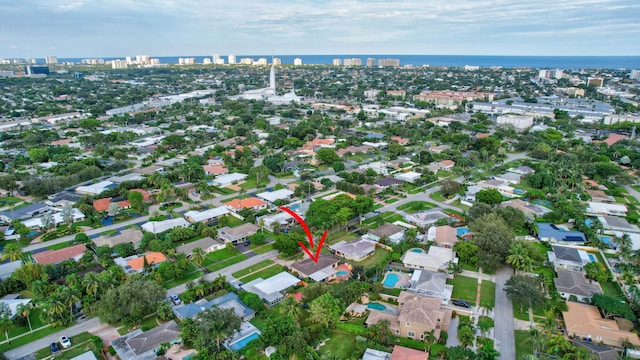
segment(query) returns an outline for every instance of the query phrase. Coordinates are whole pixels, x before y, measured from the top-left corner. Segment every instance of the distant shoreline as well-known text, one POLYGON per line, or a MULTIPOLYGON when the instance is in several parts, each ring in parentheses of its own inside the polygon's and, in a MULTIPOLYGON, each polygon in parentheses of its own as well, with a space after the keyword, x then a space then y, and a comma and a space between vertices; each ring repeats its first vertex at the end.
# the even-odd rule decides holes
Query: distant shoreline
MULTIPOLYGON (((640 56, 506 56, 500 55, 496 56, 490 55, 404 55, 382 54, 357 55, 341 54, 329 55, 273 55, 273 57, 280 58, 283 65, 292 65, 295 58, 301 58, 303 65, 332 65, 334 59, 343 59, 358 58, 362 60, 362 66, 366 65, 367 58, 374 58, 377 64, 377 59, 400 59, 400 66, 410 65, 417 66, 440 66, 463 67, 467 65, 487 68, 496 66, 506 68, 528 67, 533 68, 587 69, 640 69, 640 56)), ((177 64, 179 58, 195 58, 196 64, 202 64, 204 58, 210 58, 213 56, 154 56, 150 57, 159 59, 161 64, 177 64)), ((264 57, 270 64, 272 55, 236 55, 237 63, 243 58, 250 58, 256 60, 264 57)), ((84 58, 59 58, 58 62, 70 62, 79 63, 84 58)), ((125 59, 125 55, 121 57, 92 57, 106 60, 125 59)), ((226 65, 229 55, 220 55, 220 59, 224 59, 226 65)))

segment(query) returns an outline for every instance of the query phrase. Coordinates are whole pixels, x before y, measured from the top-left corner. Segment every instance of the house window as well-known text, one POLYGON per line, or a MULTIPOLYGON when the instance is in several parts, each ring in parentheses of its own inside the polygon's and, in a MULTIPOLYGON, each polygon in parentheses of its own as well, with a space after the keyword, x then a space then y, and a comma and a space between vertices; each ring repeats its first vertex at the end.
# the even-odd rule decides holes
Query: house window
POLYGON ((424 332, 420 337, 421 340, 425 339, 424 338, 424 332))
POLYGON ((410 325, 410 323, 408 322, 406 322, 406 326, 409 327, 410 325))
POLYGON ((413 332, 409 332, 407 333, 408 337, 409 337, 413 338, 415 335, 415 333, 413 332))
POLYGON ((399 334, 400 333, 399 329, 396 329, 395 332, 397 334, 399 334))

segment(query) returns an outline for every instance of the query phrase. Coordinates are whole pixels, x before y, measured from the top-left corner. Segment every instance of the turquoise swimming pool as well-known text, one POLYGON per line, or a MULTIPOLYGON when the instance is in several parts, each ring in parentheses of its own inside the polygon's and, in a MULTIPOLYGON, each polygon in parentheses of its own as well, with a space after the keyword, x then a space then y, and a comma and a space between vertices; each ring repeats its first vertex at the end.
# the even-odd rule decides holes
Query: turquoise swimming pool
POLYGON ((421 249, 412 249, 411 252, 418 253, 422 253, 425 252, 421 249))
POLYGON ((456 235, 459 237, 461 237, 466 234, 470 232, 470 230, 466 227, 459 227, 461 228, 456 228, 456 235))
POLYGON ((400 279, 400 278, 397 274, 393 273, 388 273, 385 278, 383 284, 384 287, 388 287, 391 288, 395 286, 396 284, 400 279))
POLYGON ((348 275, 348 272, 346 271, 339 271, 335 274, 340 275, 348 275))
POLYGON ((386 308, 383 304, 371 302, 367 304, 367 307, 373 309, 382 311, 386 310, 386 308))
POLYGON ((229 348, 230 350, 237 351, 243 348, 251 341, 256 339, 260 336, 259 334, 254 332, 250 335, 230 345, 229 348))
POLYGON ((588 254, 588 256, 591 262, 598 262, 597 258, 593 255, 592 254, 588 254))

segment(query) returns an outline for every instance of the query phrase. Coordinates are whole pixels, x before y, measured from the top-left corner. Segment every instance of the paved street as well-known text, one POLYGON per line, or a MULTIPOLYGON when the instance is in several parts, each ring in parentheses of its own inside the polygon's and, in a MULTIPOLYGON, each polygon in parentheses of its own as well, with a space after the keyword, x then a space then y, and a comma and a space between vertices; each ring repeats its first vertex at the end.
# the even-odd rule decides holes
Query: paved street
POLYGON ((514 321, 512 303, 508 298, 504 290, 506 281, 512 276, 513 271, 509 266, 505 266, 496 271, 496 278, 495 321, 495 327, 494 331, 495 337, 495 349, 500 352, 500 358, 506 360, 511 360, 516 359, 514 332, 514 321))
POLYGON ((101 324, 98 318, 90 318, 69 328, 61 330, 55 333, 33 341, 27 344, 6 352, 3 354, 10 360, 21 358, 43 348, 47 347, 54 342, 58 342, 59 338, 64 335, 70 337, 77 335, 81 333, 95 329, 101 326, 101 324))

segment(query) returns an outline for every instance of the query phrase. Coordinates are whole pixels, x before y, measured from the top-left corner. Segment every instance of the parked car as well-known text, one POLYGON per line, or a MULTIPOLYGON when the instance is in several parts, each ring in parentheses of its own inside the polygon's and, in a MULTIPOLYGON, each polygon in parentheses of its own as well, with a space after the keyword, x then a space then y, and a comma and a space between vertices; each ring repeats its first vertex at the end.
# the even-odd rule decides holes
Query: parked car
POLYGON ((55 343, 51 343, 50 346, 51 353, 55 354, 56 353, 60 350, 59 349, 58 344, 54 342, 55 343))
POLYGON ((245 246, 247 246, 251 245, 251 241, 249 240, 245 240, 244 243, 245 246))
POLYGON ((181 304, 181 299, 175 294, 171 294, 170 297, 171 302, 175 305, 177 305, 181 304))
POLYGON ((472 305, 468 302, 463 300, 452 300, 452 304, 456 306, 467 308, 470 308, 471 306, 472 305))
POLYGON ((65 336, 61 336, 63 337, 60 337, 59 341, 62 347, 63 348, 67 348, 71 347, 71 342, 69 338, 65 336))

